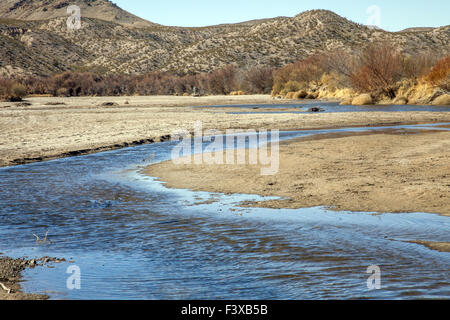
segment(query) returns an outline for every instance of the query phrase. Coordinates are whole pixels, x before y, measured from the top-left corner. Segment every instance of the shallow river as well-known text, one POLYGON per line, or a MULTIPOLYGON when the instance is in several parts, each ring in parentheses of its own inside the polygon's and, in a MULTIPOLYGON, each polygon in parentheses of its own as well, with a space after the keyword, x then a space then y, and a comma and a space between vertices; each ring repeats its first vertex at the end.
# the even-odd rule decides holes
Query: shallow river
POLYGON ((337 102, 330 102, 313 100, 311 101, 294 102, 287 104, 270 104, 262 105, 258 104, 250 105, 230 105, 205 106, 195 107, 198 108, 225 108, 236 109, 236 111, 229 111, 228 114, 264 114, 269 113, 273 114, 300 113, 311 113, 307 111, 313 107, 320 107, 323 113, 336 113, 359 112, 413 112, 417 111, 436 112, 450 112, 450 107, 446 106, 420 105, 373 105, 363 106, 341 105, 337 102), (288 111, 282 109, 292 109, 288 111))
MULTIPOLYGON (((450 254, 434 251, 409 241, 417 240, 450 241, 450 218, 426 213, 400 214, 382 214, 335 212, 320 208, 285 210, 242 208, 236 205, 242 201, 262 199, 251 195, 226 195, 165 188, 161 183, 140 173, 147 164, 168 160, 174 144, 166 142, 83 156, 0 169, 0 252, 13 257, 41 257, 46 255, 67 258, 68 262, 26 271, 23 287, 28 292, 47 293, 54 299, 325 299, 374 298, 379 299, 450 298, 449 270, 450 254), (366 269, 374 264, 381 268, 381 290, 368 291, 366 269), (67 269, 72 264, 81 269, 81 289, 69 290, 66 285, 67 269), (42 236, 48 229, 51 244, 37 244, 32 233, 42 236)), ((365 131, 369 128, 283 132, 280 137, 286 139, 319 133, 342 131, 365 131)), ((405 129, 433 127, 423 126, 401 126, 405 129)))

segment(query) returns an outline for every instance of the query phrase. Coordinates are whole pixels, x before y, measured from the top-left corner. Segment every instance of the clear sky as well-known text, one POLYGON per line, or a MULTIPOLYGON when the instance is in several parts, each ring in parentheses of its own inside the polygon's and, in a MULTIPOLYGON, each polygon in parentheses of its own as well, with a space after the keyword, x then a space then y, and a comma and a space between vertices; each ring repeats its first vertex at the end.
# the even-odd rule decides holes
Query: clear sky
POLYGON ((368 14, 367 9, 374 5, 380 8, 380 19, 371 21, 379 21, 382 28, 391 31, 398 31, 410 27, 436 27, 450 24, 450 0, 325 0, 228 0, 224 1, 210 0, 111 0, 122 8, 136 15, 156 23, 171 26, 205 26, 226 23, 233 23, 262 18, 270 18, 280 16, 294 16, 303 11, 313 9, 329 9, 355 22, 367 24, 370 17, 374 18, 374 13, 368 14))

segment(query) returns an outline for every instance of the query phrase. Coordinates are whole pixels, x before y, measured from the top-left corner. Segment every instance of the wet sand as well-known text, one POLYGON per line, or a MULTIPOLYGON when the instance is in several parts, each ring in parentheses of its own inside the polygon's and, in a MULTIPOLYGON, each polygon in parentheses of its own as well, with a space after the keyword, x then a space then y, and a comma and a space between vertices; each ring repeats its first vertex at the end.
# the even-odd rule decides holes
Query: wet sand
POLYGON ((163 141, 169 138, 170 134, 179 129, 192 130, 195 121, 203 121, 203 129, 258 129, 262 128, 283 130, 349 126, 360 126, 406 124, 421 122, 450 122, 450 113, 426 112, 381 112, 371 113, 367 112, 332 114, 229 114, 224 110, 220 112, 215 108, 193 108, 189 106, 260 104, 275 104, 292 103, 292 101, 275 100, 267 95, 245 96, 179 97, 91 97, 69 98, 37 97, 27 98, 27 104, 0 102, 0 166, 8 166, 105 151, 142 144, 163 141), (102 105, 108 102, 114 103, 109 106, 102 105))
POLYGON ((440 242, 422 241, 413 241, 413 243, 419 244, 423 245, 432 250, 438 251, 441 252, 450 252, 450 242, 440 242))
POLYGON ((28 294, 21 292, 20 283, 22 278, 21 274, 26 268, 30 266, 30 261, 23 259, 13 259, 5 257, 0 257, 0 300, 44 300, 48 299, 48 296, 35 294, 28 294))
POLYGON ((0 252, 0 300, 46 300, 50 298, 46 295, 42 294, 36 294, 22 293, 20 283, 22 280, 22 273, 26 268, 49 267, 53 268, 55 263, 59 263, 66 262, 66 259, 45 256, 38 259, 28 259, 24 258, 14 259, 2 256, 0 252))
POLYGON ((402 130, 389 130, 385 132, 357 134, 328 134, 288 141, 280 145, 280 171, 272 176, 261 176, 261 165, 177 165, 170 161, 150 166, 145 170, 148 175, 160 178, 168 187, 230 194, 239 193, 281 197, 285 199, 266 201, 247 205, 272 208, 300 208, 322 206, 341 211, 372 212, 418 212, 435 213, 450 216, 450 132, 409 132, 402 130))

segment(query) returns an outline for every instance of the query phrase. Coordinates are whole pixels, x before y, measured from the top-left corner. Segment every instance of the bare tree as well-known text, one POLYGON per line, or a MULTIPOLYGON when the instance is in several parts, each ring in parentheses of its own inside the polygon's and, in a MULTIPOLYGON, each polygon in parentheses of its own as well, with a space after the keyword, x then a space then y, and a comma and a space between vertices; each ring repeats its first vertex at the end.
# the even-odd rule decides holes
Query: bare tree
POLYGON ((367 46, 360 55, 361 66, 357 71, 352 74, 351 79, 354 87, 359 90, 367 92, 383 93, 391 98, 395 97, 394 85, 401 77, 401 70, 403 57, 390 43, 384 42, 374 43, 367 46))

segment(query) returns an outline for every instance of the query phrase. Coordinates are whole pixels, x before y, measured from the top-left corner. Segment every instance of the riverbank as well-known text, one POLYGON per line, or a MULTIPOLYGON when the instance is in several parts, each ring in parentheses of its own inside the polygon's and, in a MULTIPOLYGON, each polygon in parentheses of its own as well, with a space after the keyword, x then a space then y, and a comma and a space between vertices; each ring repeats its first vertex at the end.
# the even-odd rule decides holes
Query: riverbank
POLYGON ((175 165, 170 161, 150 166, 145 171, 148 175, 160 178, 168 187, 230 194, 239 193, 282 197, 284 200, 272 200, 248 205, 270 208, 300 208, 322 206, 341 211, 372 212, 420 212, 435 213, 450 216, 450 167, 447 162, 450 157, 450 132, 410 132, 403 130, 387 130, 378 132, 328 134, 302 138, 282 143, 280 147, 280 171, 272 176, 260 176, 261 165, 234 166, 230 165, 175 165))
POLYGON ((13 259, 6 257, 0 257, 0 300, 47 300, 48 296, 44 295, 34 294, 29 294, 21 292, 20 282, 22 278, 22 272, 27 268, 36 264, 35 260, 17 259, 13 259))
POLYGON ((46 256, 38 259, 29 259, 23 258, 13 259, 9 257, 0 256, 0 300, 45 300, 49 299, 49 296, 42 294, 31 294, 22 292, 20 284, 22 280, 22 272, 28 268, 32 269, 38 267, 47 267, 54 268, 54 264, 66 262, 66 259, 46 256))
POLYGON ((251 114, 229 114, 226 109, 221 111, 216 108, 193 108, 197 106, 222 105, 270 104, 288 104, 293 102, 288 100, 275 100, 268 95, 243 96, 176 97, 172 96, 132 97, 91 97, 69 98, 39 97, 27 98, 26 103, 0 103, 0 166, 9 166, 118 149, 125 147, 168 140, 174 131, 181 129, 193 130, 194 121, 202 121, 204 129, 256 129, 263 128, 284 130, 360 126, 407 124, 423 122, 450 122, 450 112, 375 112, 308 114, 295 113, 251 114))
POLYGON ((306 88, 296 92, 288 92, 284 95, 278 95, 274 92, 274 96, 283 97, 287 99, 295 100, 304 97, 316 99, 339 101, 341 105, 427 105, 450 106, 450 94, 438 87, 423 83, 419 83, 412 81, 402 81, 396 85, 396 94, 394 98, 385 95, 381 93, 377 94, 361 93, 356 91, 351 88, 340 88, 338 89, 334 86, 330 86, 325 83, 309 83, 306 88))

